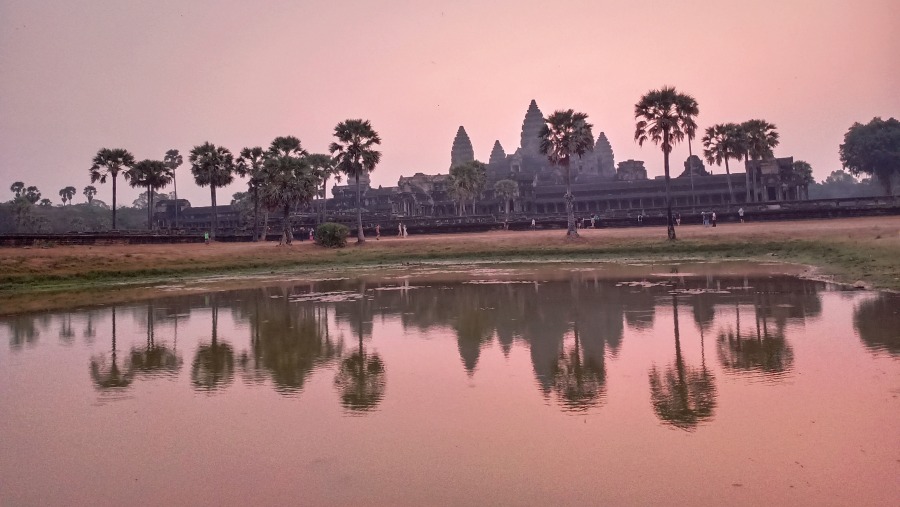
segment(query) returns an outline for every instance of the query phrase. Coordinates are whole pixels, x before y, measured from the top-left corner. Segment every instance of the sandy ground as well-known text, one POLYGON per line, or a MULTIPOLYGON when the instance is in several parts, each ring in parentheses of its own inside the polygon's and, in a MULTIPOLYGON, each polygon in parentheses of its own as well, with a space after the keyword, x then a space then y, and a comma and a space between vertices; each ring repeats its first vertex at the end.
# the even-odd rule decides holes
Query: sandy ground
MULTIPOLYGON (((63 246, 48 248, 0 248, 0 267, 7 275, 26 272, 67 274, 88 269, 114 268, 124 270, 187 264, 203 265, 216 260, 260 259, 279 260, 327 257, 340 254, 340 250, 325 250, 307 241, 295 241, 291 247, 278 247, 276 243, 229 243, 160 245, 63 246)), ((823 220, 731 224, 720 224, 715 228, 696 225, 683 225, 677 229, 678 239, 710 241, 764 241, 798 239, 826 239, 839 242, 876 241, 880 247, 900 249, 900 216, 823 220)), ((431 247, 454 251, 475 247, 482 249, 495 245, 509 247, 550 244, 564 240, 565 230, 495 231, 480 233, 415 235, 404 238, 387 235, 378 240, 368 236, 364 248, 373 252, 411 248, 416 250, 431 247)), ((579 231, 585 246, 597 246, 649 241, 664 241, 666 231, 659 227, 642 227, 606 229, 583 229, 579 231)), ((350 238, 350 248, 356 248, 355 239, 350 238)))

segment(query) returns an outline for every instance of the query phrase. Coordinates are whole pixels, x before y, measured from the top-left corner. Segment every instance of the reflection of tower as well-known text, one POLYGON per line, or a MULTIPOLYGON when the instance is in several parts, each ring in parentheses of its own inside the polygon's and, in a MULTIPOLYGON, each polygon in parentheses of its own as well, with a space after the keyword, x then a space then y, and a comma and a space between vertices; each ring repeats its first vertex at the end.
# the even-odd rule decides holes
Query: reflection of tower
POLYGON ((470 162, 475 160, 473 146, 463 126, 460 126, 458 130, 451 149, 451 168, 464 163, 470 162))

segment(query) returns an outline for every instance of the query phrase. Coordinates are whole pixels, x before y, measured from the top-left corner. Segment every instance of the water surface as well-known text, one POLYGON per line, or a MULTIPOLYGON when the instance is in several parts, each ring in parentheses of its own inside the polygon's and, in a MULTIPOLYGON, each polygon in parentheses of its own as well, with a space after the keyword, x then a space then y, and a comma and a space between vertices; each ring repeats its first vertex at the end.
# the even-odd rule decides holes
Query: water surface
POLYGON ((782 275, 735 275, 707 266, 650 266, 625 271, 572 265, 553 268, 438 268, 318 281, 300 281, 56 312, 0 318, 0 505, 21 505, 474 504, 896 505, 900 499, 900 296, 847 290, 782 275))

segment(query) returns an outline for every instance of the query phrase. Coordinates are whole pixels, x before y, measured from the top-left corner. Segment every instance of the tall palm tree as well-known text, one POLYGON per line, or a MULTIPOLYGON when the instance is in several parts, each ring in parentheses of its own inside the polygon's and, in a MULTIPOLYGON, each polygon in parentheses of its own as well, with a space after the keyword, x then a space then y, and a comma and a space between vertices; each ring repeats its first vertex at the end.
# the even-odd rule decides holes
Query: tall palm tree
POLYGON ((697 115, 699 111, 696 107, 688 108, 684 106, 694 100, 690 95, 680 93, 673 87, 664 87, 661 89, 648 91, 635 106, 636 129, 634 138, 641 147, 648 140, 660 146, 664 155, 665 190, 667 211, 667 233, 670 240, 676 239, 672 210, 670 190, 670 179, 669 156, 675 144, 683 139, 693 127, 693 116, 697 115))
POLYGON ((173 180, 173 174, 167 165, 162 161, 146 159, 136 163, 125 172, 125 178, 132 187, 145 187, 147 191, 148 219, 148 229, 153 230, 153 200, 154 190, 164 187, 173 180))
POLYGON ((317 196, 321 197, 321 205, 318 214, 321 216, 320 221, 325 222, 325 208, 327 197, 327 181, 332 175, 336 174, 340 177, 334 163, 334 159, 329 154, 310 154, 307 158, 307 162, 313 172, 321 182, 321 190, 317 190, 317 196))
POLYGON ((567 237, 577 237, 578 233, 575 224, 573 197, 571 191, 570 160, 573 155, 577 155, 581 159, 583 155, 593 149, 594 143, 591 124, 587 123, 587 115, 570 109, 556 111, 545 119, 545 123, 539 134, 540 142, 540 152, 547 157, 551 164, 563 167, 565 172, 566 192, 565 196, 567 216, 567 237))
POLYGON ((692 148, 692 141, 696 135, 697 125, 693 118, 699 115, 699 108, 696 100, 691 95, 681 94, 676 105, 680 115, 685 118, 685 124, 684 128, 688 143, 689 155, 689 175, 691 187, 692 199, 692 203, 696 206, 696 195, 694 189, 694 170, 692 148))
POLYGON ((113 149, 103 148, 98 151, 93 160, 93 164, 90 169, 91 183, 100 182, 101 184, 105 183, 108 176, 112 176, 112 229, 116 230, 116 219, 117 177, 120 170, 131 167, 135 162, 133 155, 125 149, 113 149))
POLYGON ((68 202, 70 203, 77 191, 74 186, 67 186, 60 190, 59 194, 64 205, 68 202))
POLYGON ((743 133, 740 125, 733 123, 725 124, 717 124, 706 129, 702 142, 704 149, 704 157, 709 164, 721 165, 724 160, 731 203, 735 202, 734 194, 730 177, 729 159, 742 160, 745 150, 743 143, 743 133))
POLYGON ((177 192, 177 185, 176 170, 183 162, 183 158, 178 149, 169 149, 165 155, 163 161, 170 172, 172 176, 172 181, 174 186, 175 206, 174 224, 176 229, 178 226, 178 220, 179 208, 177 192))
POLYGON ((84 187, 83 191, 83 195, 85 196, 87 200, 89 205, 92 204, 92 201, 98 190, 93 185, 89 185, 84 187))
POLYGON ((266 155, 265 151, 260 147, 246 147, 241 150, 240 155, 236 162, 235 171, 240 176, 249 178, 248 184, 249 190, 252 196, 254 208, 254 225, 253 242, 260 241, 259 224, 260 187, 264 184, 264 166, 266 155))
POLYGON ((380 161, 381 153, 375 150, 375 146, 381 144, 381 139, 368 120, 356 119, 349 119, 338 124, 334 130, 334 135, 338 140, 330 145, 329 152, 334 156, 336 167, 350 178, 355 178, 357 190, 357 243, 365 243, 361 215, 361 193, 359 179, 361 175, 370 173, 380 161))
POLYGON ((225 147, 217 147, 211 143, 207 142, 202 145, 194 147, 191 151, 189 160, 192 165, 191 171, 197 184, 202 187, 210 186, 211 194, 211 202, 213 209, 213 226, 210 237, 215 240, 218 227, 218 216, 216 204, 216 188, 230 184, 233 180, 234 162, 232 153, 225 147))
POLYGON ((289 136, 276 138, 272 143, 268 151, 264 164, 265 184, 261 197, 264 203, 271 209, 282 209, 284 213, 282 238, 279 244, 291 244, 293 239, 290 223, 290 210, 302 204, 308 204, 316 194, 320 181, 317 175, 313 173, 306 159, 308 153, 302 149, 300 141, 295 137, 289 136))
POLYGON ((779 143, 779 136, 775 125, 759 119, 753 119, 742 123, 741 127, 744 134, 744 140, 747 157, 753 160, 759 160, 773 156, 773 150, 779 143))
POLYGON ((505 209, 505 221, 508 222, 509 218, 510 206, 509 204, 511 199, 518 197, 519 193, 518 185, 516 181, 508 179, 500 180, 495 183, 494 188, 495 195, 499 198, 503 200, 505 209))

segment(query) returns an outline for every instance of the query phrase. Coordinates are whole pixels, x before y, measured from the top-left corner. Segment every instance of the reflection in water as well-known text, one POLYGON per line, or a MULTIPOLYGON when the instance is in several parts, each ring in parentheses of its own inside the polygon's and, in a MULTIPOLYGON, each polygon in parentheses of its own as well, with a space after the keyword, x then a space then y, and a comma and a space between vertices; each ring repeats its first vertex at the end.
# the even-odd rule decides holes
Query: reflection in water
POLYGON ((716 393, 715 380, 712 374, 706 367, 704 359, 699 369, 686 364, 682 356, 678 318, 677 294, 672 293, 675 349, 676 354, 674 367, 670 365, 660 372, 654 364, 650 369, 649 378, 652 405, 657 416, 665 423, 674 427, 690 431, 694 429, 701 423, 712 419, 716 403, 716 393))
POLYGON ((783 375, 791 370, 793 363, 793 351, 785 338, 783 324, 770 331, 765 312, 760 311, 759 304, 755 301, 754 308, 755 334, 743 332, 741 328, 741 313, 739 304, 735 304, 735 329, 720 332, 717 341, 718 358, 726 372, 745 373, 749 372, 762 374, 764 378, 771 381, 780 379, 783 375))
POLYGON ((581 412, 598 405, 605 394, 605 388, 606 374, 603 353, 603 344, 601 340, 599 350, 595 350, 588 354, 580 341, 577 321, 573 326, 574 345, 570 349, 562 351, 559 355, 554 375, 553 391, 558 395, 562 409, 569 411, 581 412))
POLYGON ((157 343, 155 335, 155 325, 154 302, 147 303, 146 344, 145 348, 132 348, 130 356, 132 366, 137 373, 146 376, 164 376, 173 377, 177 375, 181 368, 183 361, 174 348, 170 349, 165 344, 157 343))
POLYGON ((895 356, 900 355, 900 296, 893 294, 880 294, 876 297, 862 302, 855 308, 853 316, 853 323, 863 342, 871 351, 885 351, 895 356))
POLYGON ((116 307, 111 307, 112 325, 112 342, 111 357, 109 362, 104 354, 90 358, 90 371, 91 377, 96 388, 100 390, 121 390, 131 385, 134 379, 134 369, 130 361, 126 360, 124 367, 120 368, 118 362, 116 336, 117 338, 116 307))
POLYGON ((232 382, 234 373, 234 353, 230 344, 226 342, 219 343, 218 338, 218 312, 219 308, 217 294, 212 294, 211 299, 211 322, 212 328, 211 343, 207 344, 203 343, 199 344, 191 369, 191 381, 196 390, 211 393, 226 387, 232 382))
POLYGON ((359 309, 354 314, 356 324, 353 328, 358 338, 358 349, 342 361, 334 383, 340 395, 341 403, 344 409, 354 413, 363 413, 376 409, 384 396, 386 383, 385 376, 385 368, 381 357, 376 353, 366 353, 364 346, 364 329, 371 329, 371 322, 363 326, 366 315, 371 320, 371 313, 365 310, 368 306, 367 298, 363 297, 353 304, 359 309))

